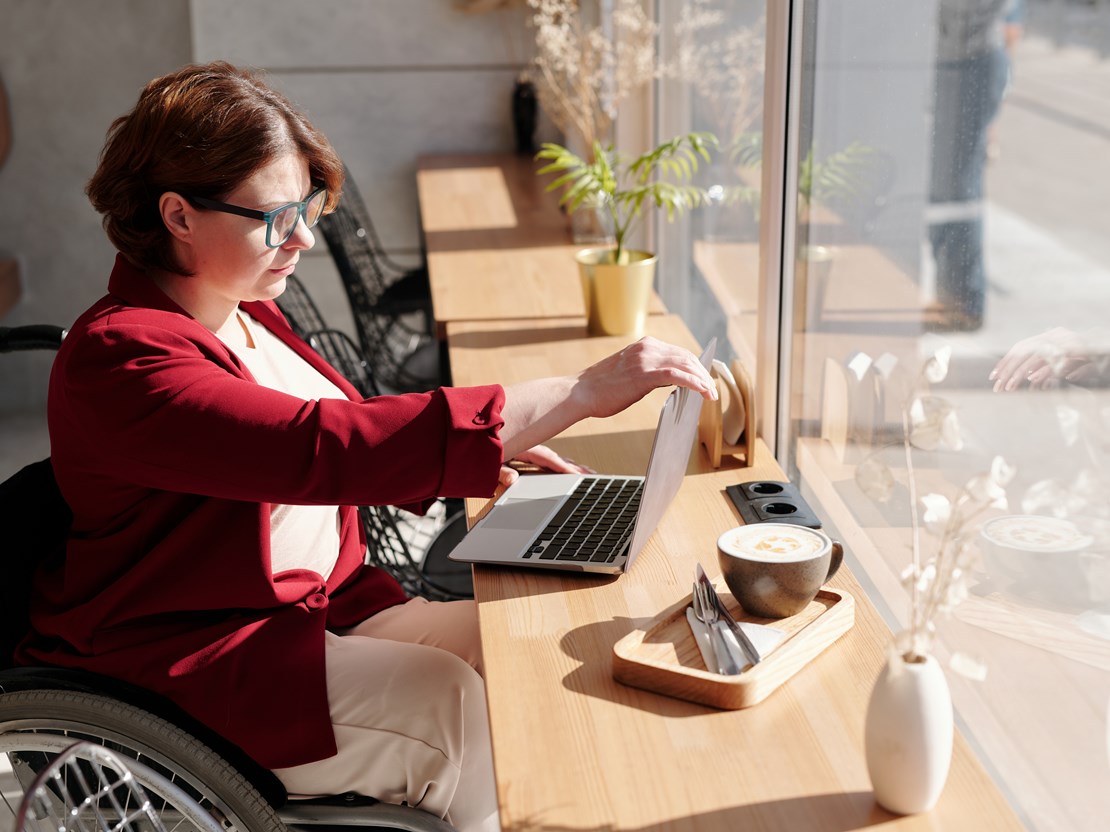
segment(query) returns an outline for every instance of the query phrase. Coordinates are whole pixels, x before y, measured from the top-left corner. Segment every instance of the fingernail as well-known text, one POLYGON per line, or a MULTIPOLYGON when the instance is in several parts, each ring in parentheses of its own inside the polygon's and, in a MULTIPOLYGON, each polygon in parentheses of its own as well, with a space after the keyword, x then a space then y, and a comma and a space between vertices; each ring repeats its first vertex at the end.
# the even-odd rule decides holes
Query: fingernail
POLYGON ((992 369, 988 376, 988 380, 995 380, 998 376, 998 371, 994 369, 992 369))

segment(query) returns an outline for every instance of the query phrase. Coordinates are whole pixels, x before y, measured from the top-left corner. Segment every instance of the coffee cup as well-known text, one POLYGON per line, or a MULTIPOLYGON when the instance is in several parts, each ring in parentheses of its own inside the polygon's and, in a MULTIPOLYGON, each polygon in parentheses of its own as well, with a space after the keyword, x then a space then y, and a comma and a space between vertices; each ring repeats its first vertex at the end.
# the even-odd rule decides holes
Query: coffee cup
POLYGON ((717 542, 718 561, 725 581, 733 595, 747 613, 766 618, 784 618, 801 612, 815 597, 822 586, 836 573, 843 559, 843 548, 822 531, 793 524, 763 522, 736 527, 720 535, 717 542))
POLYGON ((1087 604, 1090 600, 1086 562, 1092 558, 1088 551, 1094 542, 1094 537, 1073 520, 1042 515, 1019 514, 996 517, 984 523, 980 531, 984 566, 988 574, 1010 593, 1037 601, 1071 606, 1087 604))

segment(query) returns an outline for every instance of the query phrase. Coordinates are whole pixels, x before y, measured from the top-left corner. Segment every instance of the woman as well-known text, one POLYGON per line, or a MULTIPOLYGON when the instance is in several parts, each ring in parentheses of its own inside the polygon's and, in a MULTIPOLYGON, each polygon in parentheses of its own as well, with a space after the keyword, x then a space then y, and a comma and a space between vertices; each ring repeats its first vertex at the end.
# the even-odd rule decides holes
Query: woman
POLYGON ((34 598, 34 633, 21 649, 20 660, 79 667, 121 678, 164 694, 278 774, 292 794, 356 792, 433 811, 463 830, 498 826, 474 605, 408 600, 388 574, 363 564, 364 542, 354 505, 388 503, 420 507, 438 496, 490 495, 505 461, 519 456, 567 471, 576 467, 536 445, 584 417, 615 414, 657 386, 680 384, 712 397, 716 390, 694 355, 646 339, 573 376, 366 400, 294 336, 274 304, 302 253, 313 245, 312 224, 339 199, 343 167, 325 138, 283 98, 254 77, 223 62, 186 68, 148 83, 133 110, 113 123, 88 193, 119 253, 104 297, 76 321, 57 356, 51 380, 48 414, 55 474, 75 517, 65 560, 34 598))

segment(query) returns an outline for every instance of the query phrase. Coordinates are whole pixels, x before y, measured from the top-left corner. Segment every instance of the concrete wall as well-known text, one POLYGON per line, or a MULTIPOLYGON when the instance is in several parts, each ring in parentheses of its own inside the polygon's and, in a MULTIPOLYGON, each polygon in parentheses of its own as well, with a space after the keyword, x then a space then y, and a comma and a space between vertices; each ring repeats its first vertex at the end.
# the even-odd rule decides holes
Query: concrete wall
MULTIPOLYGON (((187 61, 191 55, 188 0, 94 0, 77 4, 68 0, 0 0, 0 72, 9 94, 12 135, 12 151, 0 173, 0 248, 19 258, 23 283, 23 299, 0 325, 36 322, 67 324, 103 293, 114 252, 82 190, 94 170, 105 133, 112 119, 131 106, 144 82, 187 61)), ((49 354, 0 355, 0 410, 41 408, 50 360, 49 354)))
MULTIPOLYGON (((519 67, 530 59, 531 35, 523 9, 464 15, 448 0, 195 0, 0 0, 0 73, 10 94, 14 135, 12 154, 0 173, 0 250, 16 254, 24 265, 24 298, 0 325, 36 322, 68 323, 103 292, 114 253, 83 193, 111 120, 132 106, 143 83, 184 63, 220 58, 266 70, 272 84, 292 98, 330 138, 351 170, 387 247, 403 261, 415 262, 421 253, 414 165, 420 153, 509 150, 513 145, 509 107, 510 90, 519 67)), ((50 356, 20 355, 0 360, 0 412, 42 408, 50 356)), ((333 324, 348 327, 345 301, 322 238, 299 271, 333 324)))

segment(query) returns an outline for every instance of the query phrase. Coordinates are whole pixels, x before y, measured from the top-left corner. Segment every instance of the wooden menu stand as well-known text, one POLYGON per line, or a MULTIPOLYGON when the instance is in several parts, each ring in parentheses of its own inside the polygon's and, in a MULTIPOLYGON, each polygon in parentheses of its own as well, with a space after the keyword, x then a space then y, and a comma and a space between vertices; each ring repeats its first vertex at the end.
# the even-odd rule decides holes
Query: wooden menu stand
POLYGON ((699 440, 705 447, 708 458, 713 468, 719 468, 724 454, 743 457, 744 467, 750 467, 754 464, 755 446, 755 405, 751 380, 740 359, 735 359, 730 368, 739 392, 743 414, 743 429, 738 443, 732 444, 724 441, 724 415, 728 408, 736 405, 731 400, 732 395, 727 384, 723 382, 716 368, 711 369, 711 374, 717 384, 719 396, 717 400, 703 402, 698 431, 699 440))

